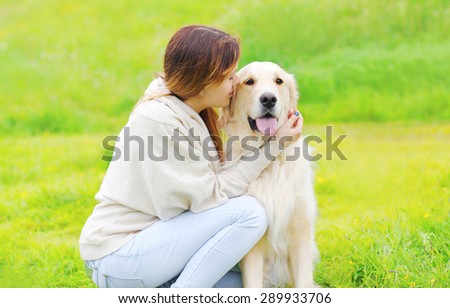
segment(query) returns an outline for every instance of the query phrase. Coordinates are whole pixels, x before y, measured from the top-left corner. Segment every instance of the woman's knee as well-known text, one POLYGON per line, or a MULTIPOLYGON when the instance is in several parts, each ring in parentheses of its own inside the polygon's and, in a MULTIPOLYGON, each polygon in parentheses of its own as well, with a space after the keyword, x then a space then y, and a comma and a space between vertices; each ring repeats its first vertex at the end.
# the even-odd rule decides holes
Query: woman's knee
POLYGON ((243 214, 245 222, 252 227, 258 228, 263 235, 268 226, 268 219, 266 211, 262 204, 254 197, 250 196, 241 196, 239 201, 240 207, 244 212, 243 214))

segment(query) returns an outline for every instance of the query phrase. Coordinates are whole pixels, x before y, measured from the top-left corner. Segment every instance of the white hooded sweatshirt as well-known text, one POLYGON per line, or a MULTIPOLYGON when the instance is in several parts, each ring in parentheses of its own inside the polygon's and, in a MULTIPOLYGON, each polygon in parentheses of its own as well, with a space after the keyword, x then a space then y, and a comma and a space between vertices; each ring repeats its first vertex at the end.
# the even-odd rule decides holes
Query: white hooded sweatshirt
POLYGON ((84 226, 79 240, 81 257, 85 260, 94 260, 105 256, 117 250, 129 241, 139 232, 159 220, 168 220, 185 211, 199 212, 219 206, 231 198, 239 196, 245 193, 250 182, 254 181, 269 164, 272 158, 281 152, 277 142, 268 142, 253 155, 254 159, 242 159, 227 169, 222 168, 207 128, 199 114, 186 104, 168 91, 165 87, 162 79, 158 78, 153 81, 145 93, 145 97, 164 96, 144 101, 131 114, 128 122, 120 133, 115 145, 114 154, 99 190, 95 197, 98 202, 84 226), (272 155, 265 155, 268 151, 272 155))

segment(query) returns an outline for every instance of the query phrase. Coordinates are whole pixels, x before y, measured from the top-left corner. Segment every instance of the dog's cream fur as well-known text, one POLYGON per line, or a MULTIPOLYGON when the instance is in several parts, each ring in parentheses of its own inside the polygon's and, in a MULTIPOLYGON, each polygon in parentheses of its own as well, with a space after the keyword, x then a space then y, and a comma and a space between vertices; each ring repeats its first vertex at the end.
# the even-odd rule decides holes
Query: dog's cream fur
MULTIPOLYGON (((316 214, 316 201, 313 188, 313 179, 314 175, 309 162, 305 159, 302 153, 297 160, 289 161, 285 158, 293 155, 295 147, 300 147, 300 153, 303 149, 301 139, 288 145, 280 155, 267 167, 256 181, 250 184, 247 194, 256 197, 265 207, 269 221, 269 228, 263 237, 244 258, 241 263, 244 287, 283 287, 287 286, 304 287, 314 287, 313 273, 314 263, 317 253, 314 237, 314 229, 316 214)), ((238 73, 240 83, 234 100, 228 107, 223 109, 221 120, 228 136, 238 136, 240 141, 246 136, 256 136, 258 140, 251 145, 260 146, 263 142, 263 136, 259 131, 250 129, 248 117, 255 118, 262 116, 264 111, 259 98, 264 93, 272 93, 277 99, 276 105, 272 109, 272 113, 278 120, 278 128, 288 119, 288 110, 292 108, 296 109, 299 95, 294 77, 283 70, 276 64, 269 62, 253 62, 241 69, 238 73), (254 85, 247 85, 246 81, 250 78, 254 81, 254 85), (282 80, 282 84, 277 84, 277 78, 282 80)), ((245 153, 239 142, 232 142, 232 149, 226 149, 233 159, 227 163, 231 165, 245 153)))

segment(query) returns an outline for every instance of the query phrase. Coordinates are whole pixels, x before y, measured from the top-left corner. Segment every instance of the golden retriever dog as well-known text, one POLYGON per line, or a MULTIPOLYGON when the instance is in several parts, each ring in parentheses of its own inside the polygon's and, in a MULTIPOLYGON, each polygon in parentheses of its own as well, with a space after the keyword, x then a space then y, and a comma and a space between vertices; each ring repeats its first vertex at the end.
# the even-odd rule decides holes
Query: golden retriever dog
MULTIPOLYGON (((284 150, 263 172, 256 181, 250 184, 247 194, 256 197, 265 207, 269 221, 268 231, 243 259, 240 264, 244 287, 315 287, 313 276, 314 263, 317 255, 314 233, 317 208, 313 185, 313 171, 310 164, 302 154, 304 143, 302 138, 287 145, 284 150)), ((287 73, 276 64, 269 62, 252 62, 237 72, 240 82, 235 97, 231 104, 222 110, 221 122, 228 137, 237 136, 239 141, 250 135, 255 147, 261 146, 288 118, 290 108, 296 110, 299 96, 294 76, 287 73)), ((246 146, 241 142, 233 142, 231 149, 227 141, 226 156, 232 155, 224 167, 231 165, 246 153, 246 146)))

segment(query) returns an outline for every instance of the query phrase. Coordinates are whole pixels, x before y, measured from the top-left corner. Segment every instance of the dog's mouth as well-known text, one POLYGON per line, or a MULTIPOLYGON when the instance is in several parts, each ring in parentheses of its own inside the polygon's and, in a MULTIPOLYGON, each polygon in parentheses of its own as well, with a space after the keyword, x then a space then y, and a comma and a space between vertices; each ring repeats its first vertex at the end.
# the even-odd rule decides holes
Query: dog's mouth
POLYGON ((278 126, 278 119, 273 116, 269 113, 268 113, 263 116, 255 119, 254 119, 249 116, 248 115, 248 120, 250 128, 254 131, 258 130, 261 134, 268 136, 272 136, 276 133, 278 126))

